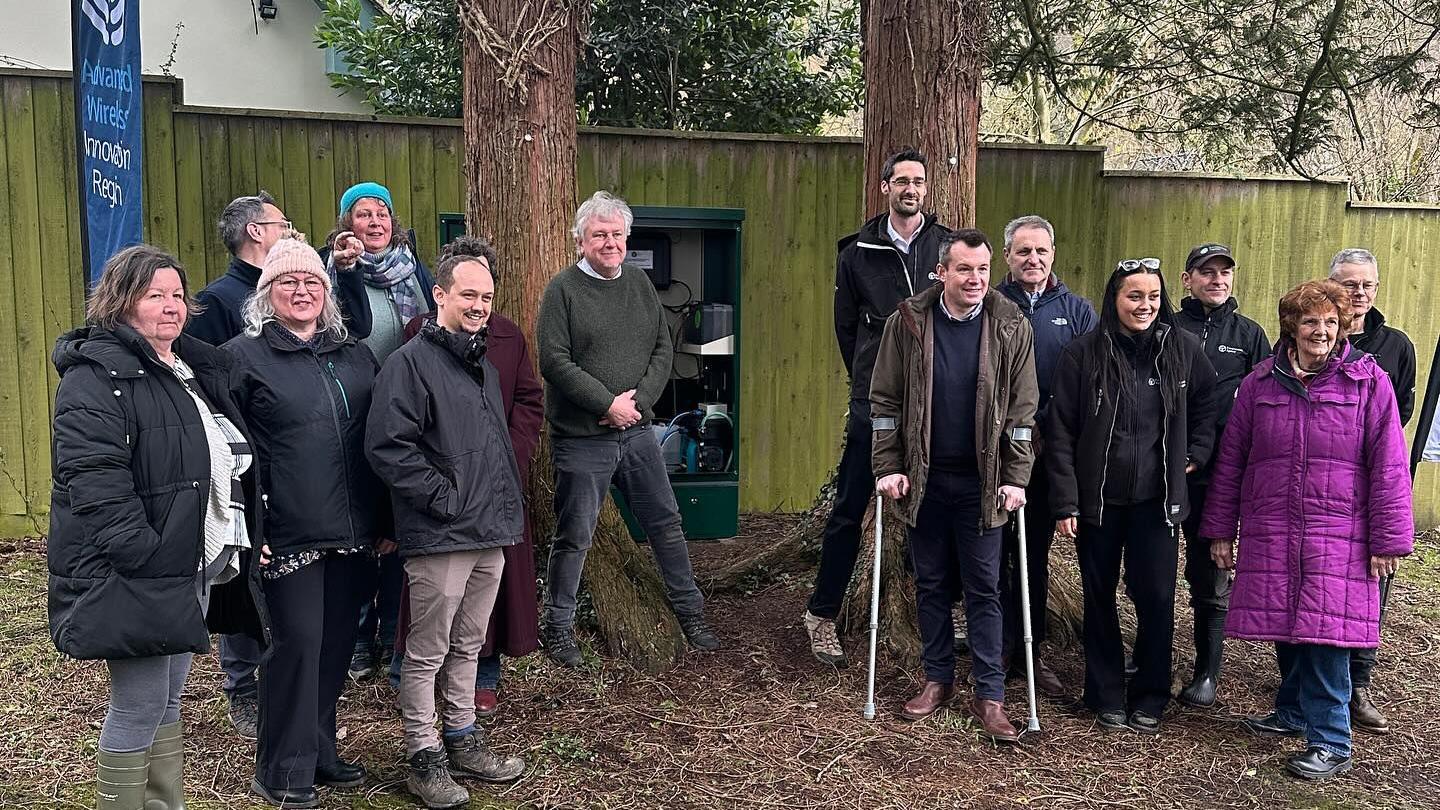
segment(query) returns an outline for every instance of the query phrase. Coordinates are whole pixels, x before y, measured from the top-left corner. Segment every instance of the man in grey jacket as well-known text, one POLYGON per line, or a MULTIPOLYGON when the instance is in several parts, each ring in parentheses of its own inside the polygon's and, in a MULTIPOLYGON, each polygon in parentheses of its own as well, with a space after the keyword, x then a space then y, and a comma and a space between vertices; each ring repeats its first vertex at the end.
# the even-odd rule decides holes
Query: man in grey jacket
POLYGON ((679 513, 656 438, 648 428, 653 406, 670 376, 672 365, 671 335, 655 287, 643 271, 623 265, 633 215, 624 201, 601 190, 584 202, 576 213, 574 230, 579 261, 554 276, 544 293, 537 322, 539 368, 545 384, 545 411, 552 441, 556 522, 546 580, 544 636, 548 656, 570 668, 583 662, 572 628, 580 579, 599 513, 612 482, 618 488, 649 539, 671 606, 690 645, 702 650, 715 650, 720 643, 704 621, 702 596, 695 583, 679 513))

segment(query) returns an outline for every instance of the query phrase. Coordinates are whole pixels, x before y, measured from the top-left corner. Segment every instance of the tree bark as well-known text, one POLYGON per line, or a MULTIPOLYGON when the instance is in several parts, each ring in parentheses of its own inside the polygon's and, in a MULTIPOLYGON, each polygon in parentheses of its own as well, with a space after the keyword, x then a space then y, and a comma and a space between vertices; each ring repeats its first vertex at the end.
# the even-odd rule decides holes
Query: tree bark
MULTIPOLYGON (((573 239, 568 230, 576 207, 576 128, 575 80, 580 34, 588 23, 588 4, 577 0, 460 0, 463 35, 463 124, 468 233, 490 237, 498 253, 496 306, 520 325, 533 346, 541 296, 551 277, 574 262, 573 239)), ((632 541, 613 504, 606 504, 598 522, 583 579, 593 598, 599 630, 610 650, 644 671, 655 673, 674 665, 683 651, 683 639, 649 555, 632 541)), ((548 441, 542 441, 526 492, 537 544, 543 544, 553 526, 553 472, 548 441)))

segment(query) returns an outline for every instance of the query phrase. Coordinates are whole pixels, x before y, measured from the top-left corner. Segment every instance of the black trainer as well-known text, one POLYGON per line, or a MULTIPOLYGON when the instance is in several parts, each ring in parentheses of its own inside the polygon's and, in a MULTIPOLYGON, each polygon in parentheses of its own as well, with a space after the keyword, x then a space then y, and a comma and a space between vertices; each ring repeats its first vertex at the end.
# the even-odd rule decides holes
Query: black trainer
POLYGON ((229 718, 236 732, 242 737, 249 740, 256 740, 258 736, 258 696, 254 693, 233 694, 229 699, 229 718))
POLYGON ((1107 731, 1127 731, 1132 729, 1128 723, 1125 711, 1118 710, 1106 710, 1098 712, 1096 720, 1101 729, 1107 731))
POLYGON ((545 650, 548 657, 565 667, 574 669, 583 666, 583 657, 572 628, 551 626, 547 628, 544 634, 545 650))
POLYGON ((1128 720, 1128 726, 1138 733, 1155 735, 1160 732, 1162 723, 1160 718, 1142 710, 1137 710, 1130 713, 1128 720))
POLYGON ((1322 780, 1350 771, 1353 766, 1352 758, 1338 755, 1317 747, 1310 747, 1305 751, 1289 757, 1286 762, 1286 770, 1297 777, 1309 780, 1322 780))
POLYGON ((691 646, 700 651, 716 651, 721 646, 718 638, 709 627, 701 614, 691 616, 677 617, 683 633, 691 646))
POLYGON ((1266 715, 1245 717, 1240 723, 1254 735, 1264 737, 1305 738, 1304 729, 1290 726, 1281 721, 1277 713, 1273 712, 1266 715))

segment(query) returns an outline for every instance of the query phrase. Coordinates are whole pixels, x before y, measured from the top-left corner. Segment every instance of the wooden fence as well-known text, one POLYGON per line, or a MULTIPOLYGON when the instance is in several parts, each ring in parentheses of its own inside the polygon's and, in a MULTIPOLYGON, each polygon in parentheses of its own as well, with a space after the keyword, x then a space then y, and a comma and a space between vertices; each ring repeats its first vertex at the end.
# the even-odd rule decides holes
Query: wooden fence
MULTIPOLYGON (((742 509, 804 509, 836 460, 846 396, 844 373, 834 345, 831 304, 835 243, 861 221, 861 146, 857 140, 586 129, 580 135, 577 191, 608 188, 635 204, 743 208, 743 356, 742 509)), ((1383 273, 1378 303, 1392 324, 1409 332, 1419 348, 1423 387, 1436 341, 1440 300, 1427 274, 1440 260, 1440 208, 1351 205, 1343 182, 1104 172, 1101 148, 986 145, 979 154, 979 225, 994 236, 1013 215, 1038 212, 1058 227, 1056 271, 1075 289, 1094 297, 1117 258, 1155 255, 1163 259, 1173 286, 1188 248, 1207 239, 1230 243, 1241 264, 1236 289, 1244 310, 1277 336, 1274 302, 1296 281, 1323 274, 1330 255, 1343 246, 1363 245, 1377 253, 1383 273)), ((461 131, 456 121, 197 108, 184 105, 178 80, 145 80, 146 239, 176 252, 197 283, 220 276, 229 260, 214 229, 220 210, 234 197, 267 188, 298 227, 317 237, 333 227, 339 194, 354 181, 377 180, 391 188, 399 217, 417 231, 420 255, 428 260, 438 248, 440 214, 462 212, 461 131)), ((12 284, 0 297, 0 536, 35 531, 44 525, 50 486, 49 422, 56 376, 48 358, 56 336, 82 320, 83 304, 71 93, 68 73, 0 70, 0 276, 12 284)), ((1417 483, 1417 510, 1425 526, 1440 522, 1440 475, 1427 468, 1417 483)))

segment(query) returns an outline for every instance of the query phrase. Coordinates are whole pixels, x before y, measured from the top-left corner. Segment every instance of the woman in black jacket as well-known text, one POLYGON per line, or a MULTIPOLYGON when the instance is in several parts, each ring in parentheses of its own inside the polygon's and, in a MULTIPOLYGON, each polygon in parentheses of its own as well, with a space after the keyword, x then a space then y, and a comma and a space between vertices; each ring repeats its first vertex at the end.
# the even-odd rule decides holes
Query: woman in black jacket
POLYGON ((1175 531, 1189 511, 1185 476, 1208 461, 1214 440, 1214 372, 1197 338, 1174 326, 1158 259, 1123 260, 1109 279, 1102 304, 1101 328, 1071 342, 1062 353, 1055 372, 1048 425, 1052 509, 1060 535, 1075 538, 1084 595, 1085 704, 1096 712, 1101 728, 1157 733, 1170 693, 1178 539, 1175 531), (1127 591, 1135 605, 1138 625, 1134 656, 1138 670, 1126 687, 1123 647, 1115 598, 1123 556, 1127 591))
MULTIPOLYGON (((70 658, 107 661, 111 698, 99 741, 97 790, 105 807, 117 810, 183 807, 180 700, 193 653, 207 651, 206 605, 222 601, 220 587, 240 590, 239 603, 254 608, 250 554, 252 531, 245 518, 250 452, 239 411, 228 390, 224 353, 181 333, 193 306, 183 269, 173 256, 142 244, 118 252, 107 263, 87 306, 87 325, 59 337, 52 359, 60 376, 52 436, 54 474, 48 547, 50 629, 57 648, 70 658)), ((220 632, 260 631, 253 610, 245 626, 213 627, 220 632)))
POLYGON ((322 262, 314 249, 295 239, 283 239, 270 250, 256 289, 243 306, 244 333, 224 345, 234 361, 229 386, 253 432, 258 476, 265 491, 266 542, 274 558, 260 573, 272 622, 272 650, 261 666, 256 774, 251 790, 270 803, 290 807, 318 807, 315 784, 352 788, 365 780, 364 768, 340 761, 336 749, 336 710, 357 629, 354 615, 374 582, 374 548, 386 535, 386 493, 365 460, 363 440, 377 363, 371 351, 348 336, 322 262))

